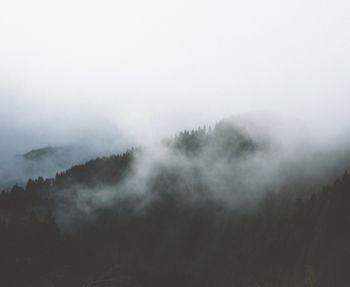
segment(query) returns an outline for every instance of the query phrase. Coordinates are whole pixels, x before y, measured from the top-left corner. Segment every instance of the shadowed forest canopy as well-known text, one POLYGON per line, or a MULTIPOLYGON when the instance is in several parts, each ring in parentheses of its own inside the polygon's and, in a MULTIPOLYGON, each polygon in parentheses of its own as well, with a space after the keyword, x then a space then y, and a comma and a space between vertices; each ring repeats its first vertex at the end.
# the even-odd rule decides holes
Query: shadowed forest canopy
MULTIPOLYGON (((111 286, 243 286, 306 286, 348 286, 350 279, 347 269, 350 263, 350 176, 346 172, 336 180, 331 180, 334 170, 328 172, 329 185, 324 185, 324 179, 295 172, 301 168, 294 160, 281 163, 276 153, 279 148, 271 139, 255 136, 245 128, 228 121, 221 121, 214 127, 182 132, 154 147, 140 147, 131 149, 122 154, 98 158, 56 174, 54 178, 29 179, 24 187, 16 185, 0 194, 0 259, 1 281, 7 286, 111 286)), ((306 171, 310 166, 306 160, 303 164, 306 171)))

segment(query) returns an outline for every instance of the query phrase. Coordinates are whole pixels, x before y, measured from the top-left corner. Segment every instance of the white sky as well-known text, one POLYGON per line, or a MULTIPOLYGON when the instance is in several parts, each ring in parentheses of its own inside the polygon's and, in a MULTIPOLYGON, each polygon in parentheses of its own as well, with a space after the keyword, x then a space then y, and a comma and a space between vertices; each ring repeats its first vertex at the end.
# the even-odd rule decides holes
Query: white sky
POLYGON ((180 129, 193 128, 200 124, 210 124, 228 116, 261 111, 283 114, 300 119, 318 130, 339 131, 348 127, 350 99, 350 0, 247 0, 235 1, 213 0, 178 0, 174 1, 158 0, 99 1, 73 0, 54 1, 2 0, 0 4, 0 131, 3 145, 8 146, 29 144, 44 145, 54 142, 63 143, 90 137, 113 140, 122 133, 140 140, 168 135, 180 129))

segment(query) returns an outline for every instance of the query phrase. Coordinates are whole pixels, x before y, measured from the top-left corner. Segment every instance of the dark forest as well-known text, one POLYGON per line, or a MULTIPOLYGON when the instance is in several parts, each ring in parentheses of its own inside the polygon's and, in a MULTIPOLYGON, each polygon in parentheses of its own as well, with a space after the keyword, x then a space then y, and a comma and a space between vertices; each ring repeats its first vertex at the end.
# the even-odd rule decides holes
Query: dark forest
POLYGON ((350 286, 350 243, 350 176, 345 170, 327 184, 312 184, 304 180, 292 180, 277 188, 270 185, 236 186, 237 181, 221 177, 214 185, 208 183, 208 173, 216 173, 218 161, 230 178, 234 177, 236 162, 245 162, 252 156, 267 148, 266 142, 253 139, 245 132, 224 122, 220 122, 213 129, 204 127, 193 131, 185 131, 162 142, 161 146, 172 154, 173 163, 168 163, 169 159, 156 161, 142 186, 134 182, 140 178, 135 175, 135 165, 140 165, 144 147, 133 148, 122 154, 92 160, 59 173, 53 178, 43 178, 29 179, 24 187, 17 185, 0 193, 0 274, 1 286, 60 286, 64 287, 121 286, 139 287, 169 286, 231 286, 246 287, 301 286, 310 287, 350 286), (104 202, 96 202, 94 195, 107 197, 104 202), (187 162, 176 162, 177 158, 185 158, 187 162), (223 195, 215 196, 224 190, 229 192, 223 195), (187 166, 200 159, 200 164, 187 166), (99 190, 109 190, 106 195, 99 190))

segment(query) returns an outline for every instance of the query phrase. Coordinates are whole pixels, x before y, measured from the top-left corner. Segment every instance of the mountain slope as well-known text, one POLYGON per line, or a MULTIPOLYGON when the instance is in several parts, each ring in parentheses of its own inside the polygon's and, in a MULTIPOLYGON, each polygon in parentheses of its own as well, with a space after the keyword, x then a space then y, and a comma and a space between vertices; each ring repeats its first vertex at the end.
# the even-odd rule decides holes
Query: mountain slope
POLYGON ((0 194, 0 251, 1 283, 7 286, 137 286, 272 286, 322 286, 349 286, 350 280, 346 267, 350 262, 350 234, 348 226, 350 215, 350 176, 346 173, 334 183, 322 189, 317 188, 325 179, 309 177, 303 172, 311 166, 305 160, 303 169, 293 161, 280 162, 280 156, 276 159, 276 146, 264 140, 259 140, 237 126, 224 122, 218 124, 213 130, 201 128, 195 131, 182 133, 153 148, 132 149, 123 154, 93 160, 71 168, 51 179, 38 178, 27 182, 24 188, 16 185, 9 191, 0 194))

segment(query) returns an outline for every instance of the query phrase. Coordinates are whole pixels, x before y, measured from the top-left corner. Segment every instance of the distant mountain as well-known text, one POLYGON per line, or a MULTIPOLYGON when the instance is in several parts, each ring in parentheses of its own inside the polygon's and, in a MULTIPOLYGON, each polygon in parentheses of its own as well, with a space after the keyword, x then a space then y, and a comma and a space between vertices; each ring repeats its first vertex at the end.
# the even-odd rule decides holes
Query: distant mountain
POLYGON ((70 147, 55 147, 50 146, 46 147, 37 149, 34 149, 22 155, 21 155, 24 159, 34 161, 38 161, 50 158, 56 158, 56 159, 63 156, 67 156, 71 151, 72 153, 72 148, 70 147))
POLYGON ((87 161, 100 155, 100 152, 87 146, 77 145, 70 145, 68 146, 50 146, 34 149, 19 155, 9 155, 5 158, 7 159, 1 158, 0 163, 0 190, 10 188, 14 183, 23 184, 30 178, 34 178, 41 176, 48 178, 53 177, 56 173, 64 170, 70 167, 87 161))
POLYGON ((75 164, 80 163, 89 159, 93 158, 97 155, 87 148, 86 147, 70 145, 71 146, 49 146, 41 148, 31 150, 19 156, 24 160, 26 165, 30 166, 33 170, 37 169, 40 170, 49 168, 50 170, 57 169, 54 171, 65 169, 75 164))

